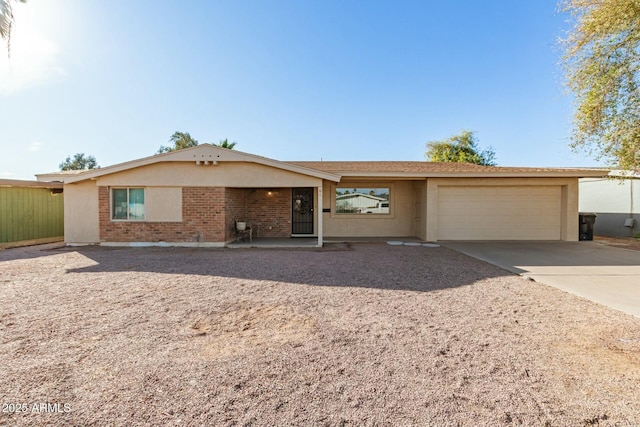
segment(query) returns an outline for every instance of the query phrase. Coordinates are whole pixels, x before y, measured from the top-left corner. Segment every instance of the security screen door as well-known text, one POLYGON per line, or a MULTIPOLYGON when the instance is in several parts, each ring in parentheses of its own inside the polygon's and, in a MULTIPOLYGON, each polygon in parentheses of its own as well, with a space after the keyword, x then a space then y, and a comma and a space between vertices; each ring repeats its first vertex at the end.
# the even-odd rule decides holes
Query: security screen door
POLYGON ((313 234, 314 230, 314 195, 313 188, 292 188, 292 234, 296 235, 305 234, 313 234))

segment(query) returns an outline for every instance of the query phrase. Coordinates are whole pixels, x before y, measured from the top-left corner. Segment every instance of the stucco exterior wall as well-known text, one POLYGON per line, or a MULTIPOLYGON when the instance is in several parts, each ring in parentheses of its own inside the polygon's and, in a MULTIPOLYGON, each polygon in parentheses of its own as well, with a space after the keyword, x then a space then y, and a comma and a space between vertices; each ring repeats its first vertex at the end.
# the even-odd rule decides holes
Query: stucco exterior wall
POLYGON ((182 222, 182 188, 178 187, 147 187, 145 190, 145 200, 146 220, 153 222, 182 222))
POLYGON ((93 244, 98 243, 100 239, 99 224, 98 201, 98 188, 95 181, 84 181, 79 183, 69 184, 64 184, 64 227, 65 243, 70 244, 93 244))
POLYGON ((414 192, 413 181, 356 181, 346 180, 339 184, 325 182, 323 189, 323 207, 331 207, 331 212, 324 215, 324 237, 411 237, 416 235, 414 228, 414 192), (336 186, 347 188, 373 188, 390 187, 390 214, 336 214, 336 186))
POLYGON ((197 165, 193 162, 164 162, 141 167, 120 172, 97 178, 98 186, 138 186, 161 187, 217 187, 250 188, 260 187, 264 188, 301 187, 312 187, 321 185, 321 179, 303 175, 288 171, 254 163, 232 162, 220 162, 218 166, 208 165, 197 165))
POLYGON ((426 240, 426 206, 427 202, 426 185, 426 180, 422 181, 413 181, 413 201, 414 207, 413 211, 414 223, 414 232, 415 236, 423 240, 426 240))

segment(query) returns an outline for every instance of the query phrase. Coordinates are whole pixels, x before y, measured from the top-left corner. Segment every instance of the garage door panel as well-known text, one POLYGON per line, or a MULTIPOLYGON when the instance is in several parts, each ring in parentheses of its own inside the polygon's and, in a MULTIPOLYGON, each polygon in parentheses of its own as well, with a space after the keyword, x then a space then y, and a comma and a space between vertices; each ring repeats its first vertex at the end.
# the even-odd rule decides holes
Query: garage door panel
POLYGON ((561 226, 561 198, 562 192, 560 186, 513 186, 503 187, 494 186, 490 187, 440 187, 438 191, 438 239, 443 240, 560 240, 561 226))
POLYGON ((451 187, 451 190, 449 191, 445 194, 443 194, 443 200, 450 199, 458 199, 459 197, 463 197, 467 195, 467 189, 463 187, 451 187))

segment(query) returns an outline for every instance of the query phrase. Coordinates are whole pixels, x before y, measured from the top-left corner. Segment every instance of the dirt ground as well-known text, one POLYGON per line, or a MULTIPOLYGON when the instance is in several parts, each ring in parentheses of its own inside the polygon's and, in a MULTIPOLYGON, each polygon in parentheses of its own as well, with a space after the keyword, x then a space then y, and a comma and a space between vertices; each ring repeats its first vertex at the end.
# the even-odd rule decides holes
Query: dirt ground
POLYGON ((613 246, 626 249, 639 250, 640 252, 640 239, 631 237, 620 237, 604 236, 600 236, 596 235, 593 240, 604 245, 613 246))
POLYGON ((525 279, 448 249, 364 243, 305 250, 130 248, 23 248, 0 251, 0 425, 173 425, 177 426, 348 425, 492 426, 505 425, 567 426, 640 425, 640 319, 633 317, 525 279))

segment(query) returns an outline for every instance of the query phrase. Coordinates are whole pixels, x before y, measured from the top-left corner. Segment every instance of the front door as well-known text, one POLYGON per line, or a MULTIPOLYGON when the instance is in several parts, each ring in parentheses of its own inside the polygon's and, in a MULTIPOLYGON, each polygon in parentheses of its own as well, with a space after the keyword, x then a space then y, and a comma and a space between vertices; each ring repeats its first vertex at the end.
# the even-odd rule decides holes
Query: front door
POLYGON ((292 235, 314 234, 314 188, 292 188, 292 235))

